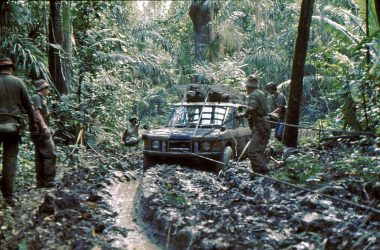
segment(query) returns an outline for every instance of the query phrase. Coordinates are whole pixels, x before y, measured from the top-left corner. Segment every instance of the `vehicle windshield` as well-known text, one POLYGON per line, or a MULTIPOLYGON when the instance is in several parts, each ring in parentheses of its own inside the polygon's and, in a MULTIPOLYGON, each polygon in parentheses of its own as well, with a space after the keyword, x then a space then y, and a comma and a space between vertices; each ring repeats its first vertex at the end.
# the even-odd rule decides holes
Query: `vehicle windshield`
POLYGON ((199 122, 199 127, 211 127, 223 125, 229 108, 220 106, 177 106, 173 111, 168 124, 169 127, 196 127, 199 122))

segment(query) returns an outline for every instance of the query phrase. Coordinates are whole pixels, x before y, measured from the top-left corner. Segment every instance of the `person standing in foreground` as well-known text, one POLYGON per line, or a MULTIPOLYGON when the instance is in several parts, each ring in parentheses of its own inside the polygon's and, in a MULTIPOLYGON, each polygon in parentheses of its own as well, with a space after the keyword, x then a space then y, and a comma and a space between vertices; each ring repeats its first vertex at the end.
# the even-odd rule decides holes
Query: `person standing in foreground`
POLYGON ((276 126, 274 135, 277 140, 281 142, 284 130, 284 123, 286 107, 287 104, 285 96, 277 90, 277 86, 274 82, 270 82, 266 85, 266 89, 269 93, 268 100, 269 107, 269 111, 273 113, 277 113, 279 118, 279 122, 276 126))
POLYGON ((38 127, 38 132, 34 134, 33 139, 35 146, 35 168, 36 172, 37 188, 48 188, 56 186, 54 180, 56 172, 56 159, 55 148, 49 128, 49 110, 47 104, 47 97, 49 93, 49 84, 44 80, 38 80, 35 82, 36 94, 32 95, 32 100, 35 110, 35 115, 38 127))
POLYGON ((19 145, 24 128, 24 124, 22 115, 27 112, 29 119, 29 128, 31 131, 35 128, 34 113, 33 106, 24 84, 22 80, 12 75, 16 67, 10 59, 2 56, 0 59, 0 145, 3 144, 3 158, 2 169, 1 192, 6 202, 10 205, 14 205, 14 185, 17 166, 17 158, 19 150, 19 145))
POLYGON ((247 109, 244 116, 248 118, 250 127, 252 131, 252 135, 249 147, 247 153, 248 158, 251 162, 252 171, 263 174, 267 174, 269 170, 266 165, 265 154, 265 150, 269 140, 271 128, 269 123, 265 121, 265 118, 268 114, 267 103, 267 99, 263 91, 258 89, 258 81, 256 75, 250 75, 246 81, 245 80, 245 85, 248 96, 248 100, 247 109))

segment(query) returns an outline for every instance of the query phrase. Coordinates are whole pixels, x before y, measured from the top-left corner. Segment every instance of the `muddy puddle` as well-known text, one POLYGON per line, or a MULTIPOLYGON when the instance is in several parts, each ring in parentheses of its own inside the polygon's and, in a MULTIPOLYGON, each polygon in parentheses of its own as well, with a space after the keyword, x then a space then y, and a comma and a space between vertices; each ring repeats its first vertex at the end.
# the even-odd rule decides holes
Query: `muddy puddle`
POLYGON ((109 192, 112 196, 109 203, 113 209, 117 214, 116 219, 115 217, 116 226, 127 229, 127 237, 117 236, 114 240, 112 246, 116 248, 126 249, 131 250, 156 250, 161 249, 152 242, 144 232, 144 231, 136 222, 135 212, 134 205, 134 201, 135 195, 139 185, 140 181, 139 179, 126 182, 113 182, 109 187, 109 192))

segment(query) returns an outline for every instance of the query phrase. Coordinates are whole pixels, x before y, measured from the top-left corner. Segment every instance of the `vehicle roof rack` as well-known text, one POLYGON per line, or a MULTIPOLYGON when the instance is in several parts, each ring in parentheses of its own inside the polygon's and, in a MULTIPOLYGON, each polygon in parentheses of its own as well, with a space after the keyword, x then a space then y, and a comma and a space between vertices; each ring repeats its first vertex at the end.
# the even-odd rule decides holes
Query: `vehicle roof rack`
POLYGON ((230 86, 226 85, 217 85, 195 84, 189 84, 187 85, 176 85, 175 88, 181 92, 183 101, 192 102, 202 102, 206 100, 206 96, 208 102, 227 102, 244 104, 245 100, 245 95, 237 91, 230 86))

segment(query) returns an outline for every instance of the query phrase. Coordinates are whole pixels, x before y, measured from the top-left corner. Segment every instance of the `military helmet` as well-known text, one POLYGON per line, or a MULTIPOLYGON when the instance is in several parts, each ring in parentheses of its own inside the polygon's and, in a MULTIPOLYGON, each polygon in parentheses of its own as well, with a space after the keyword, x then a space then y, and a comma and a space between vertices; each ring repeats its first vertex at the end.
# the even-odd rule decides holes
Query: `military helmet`
POLYGON ((34 86, 35 84, 35 89, 37 92, 49 87, 51 86, 46 82, 47 81, 40 79, 42 80, 39 80, 35 81, 34 86))
POLYGON ((260 87, 258 85, 258 78, 255 74, 251 74, 251 76, 250 74, 245 82, 245 86, 251 88, 256 88, 260 87))
POLYGON ((274 83, 274 82, 270 82, 266 84, 265 88, 268 89, 277 89, 277 84, 274 83))
POLYGON ((14 70, 16 68, 14 64, 11 60, 12 59, 3 56, 1 57, 0 58, 0 67, 9 67, 9 66, 13 67, 14 70))

